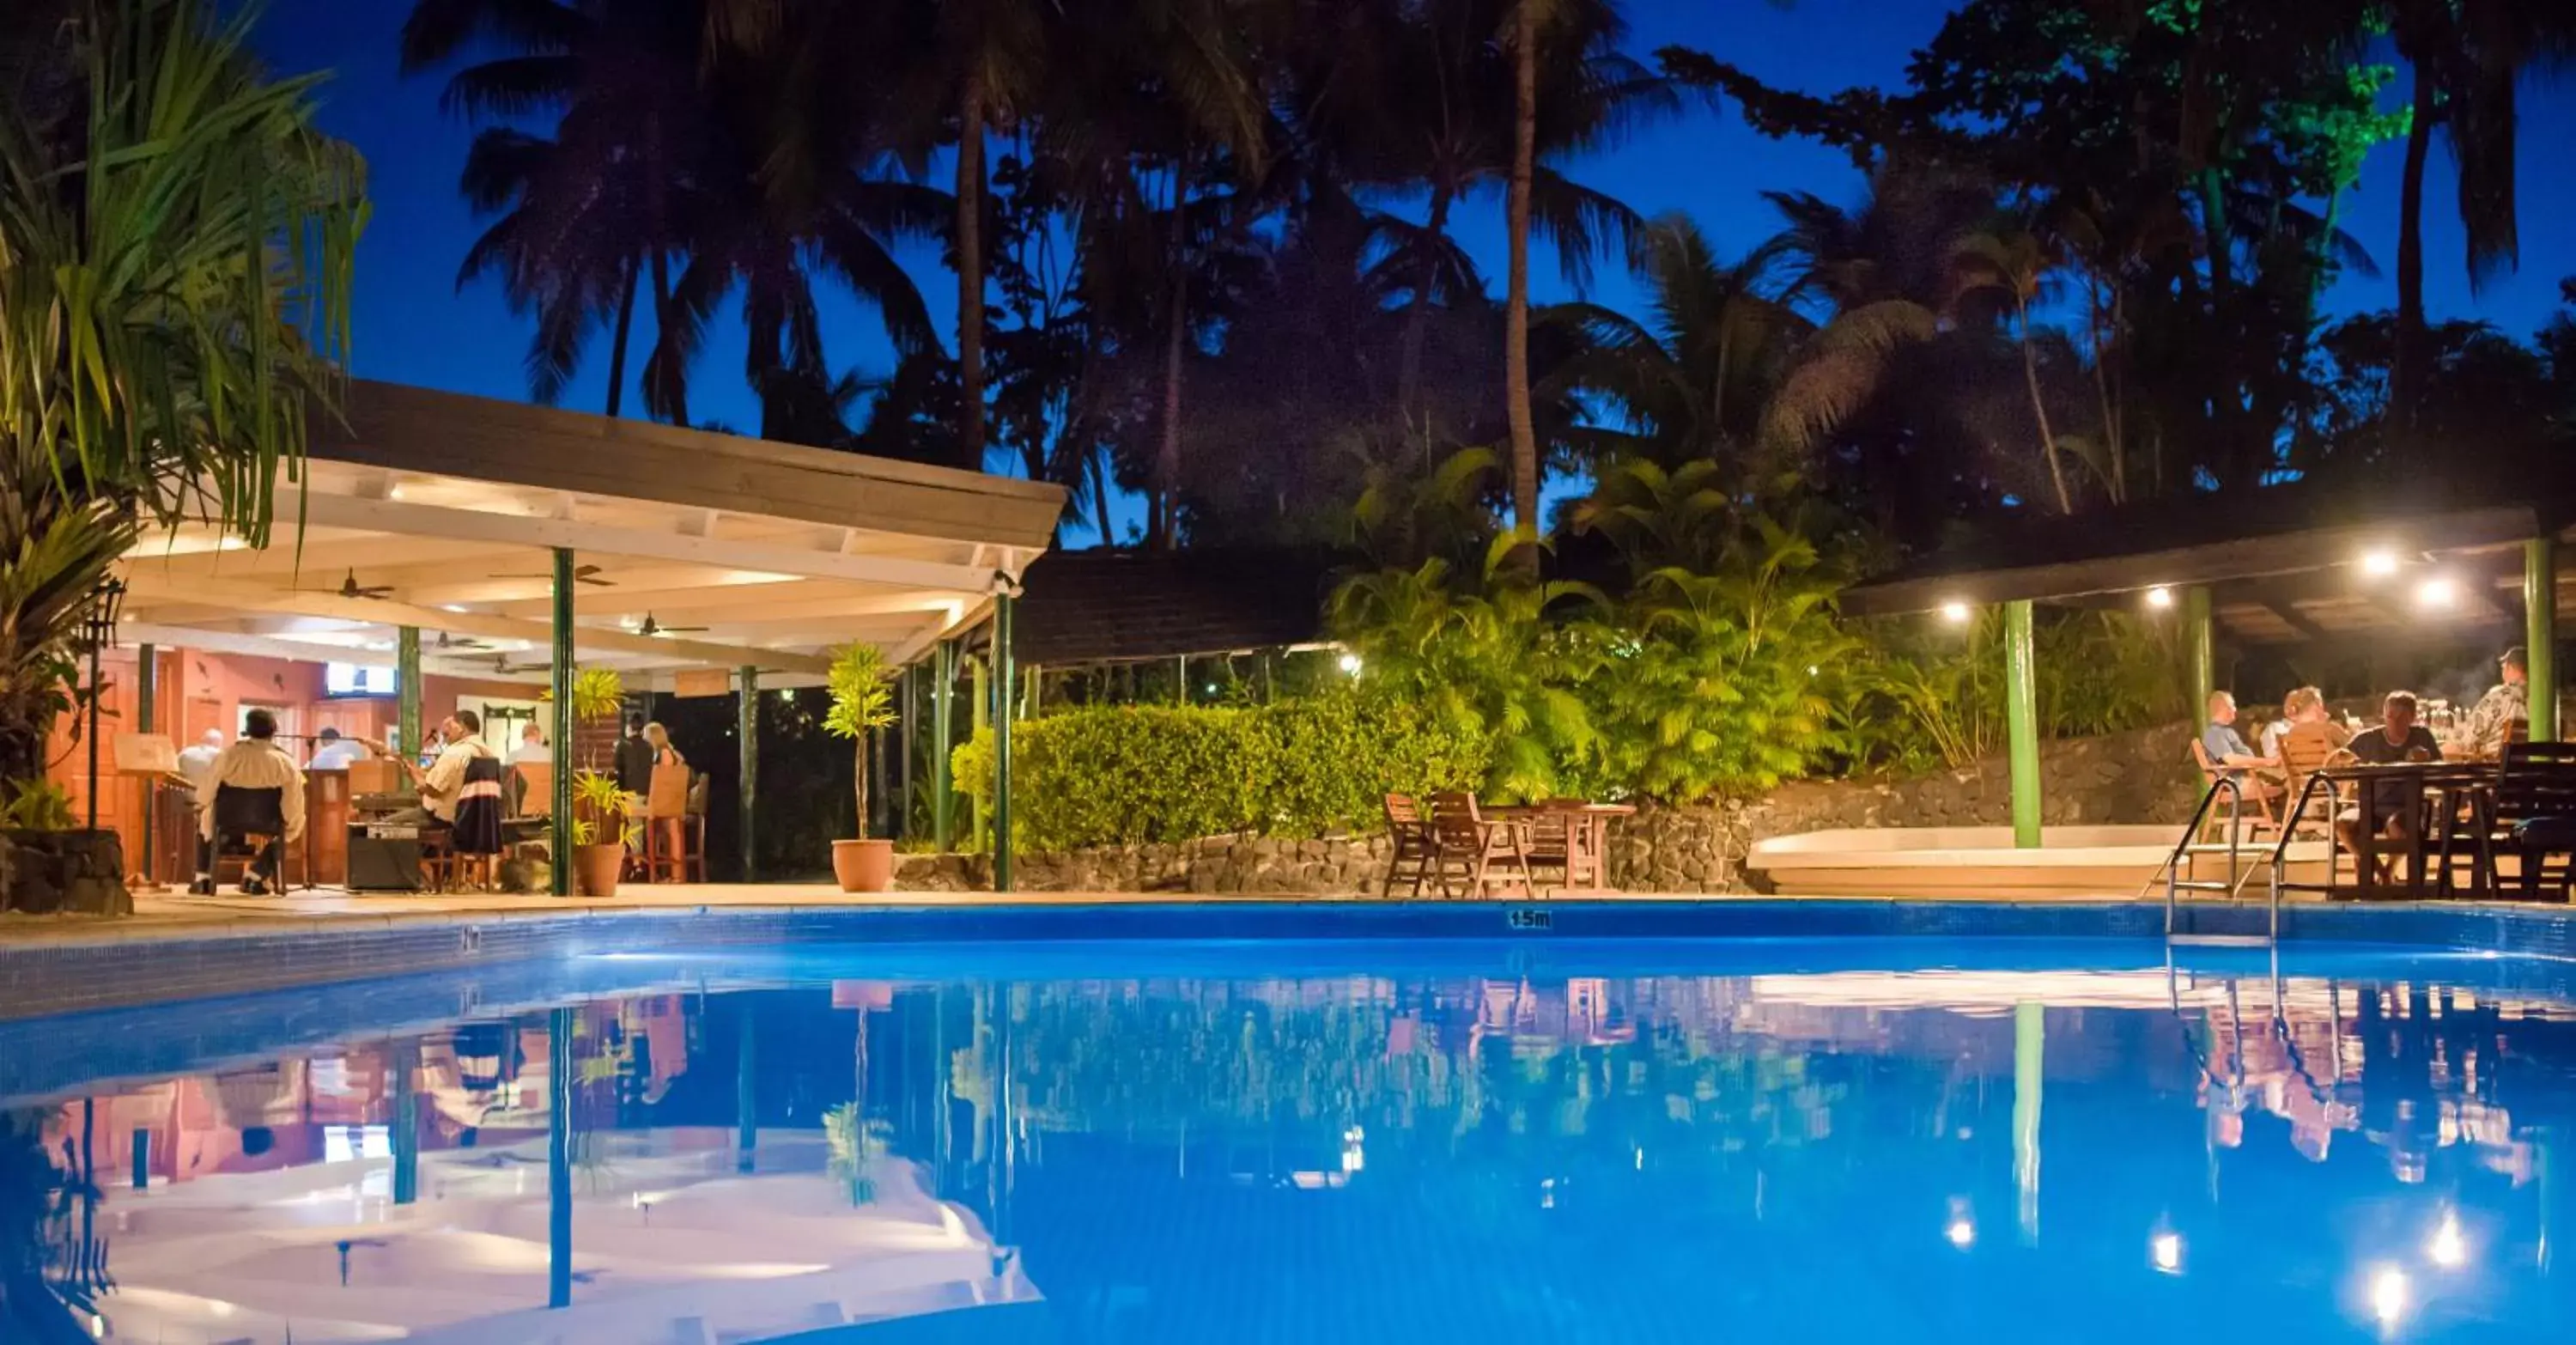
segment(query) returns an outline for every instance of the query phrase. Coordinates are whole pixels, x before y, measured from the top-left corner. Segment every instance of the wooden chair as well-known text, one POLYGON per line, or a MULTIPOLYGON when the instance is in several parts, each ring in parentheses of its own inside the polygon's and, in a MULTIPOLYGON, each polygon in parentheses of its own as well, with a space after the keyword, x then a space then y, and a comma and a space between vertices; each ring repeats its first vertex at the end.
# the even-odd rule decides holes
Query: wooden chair
MULTIPOLYGON (((2296 725, 2282 738, 2280 750, 2288 789, 2279 815, 2283 825, 2289 825, 2288 809, 2295 806, 2317 771, 2333 763, 2345 749, 2346 736, 2337 725, 2321 722, 2296 725)), ((2329 829, 2339 808, 2339 801, 2330 795, 2297 821, 2302 826, 2313 824, 2329 829)))
POLYGON ((1390 898, 1397 882, 1410 882, 1410 897, 1418 899, 1432 875, 1436 848, 1432 833, 1415 799, 1405 794, 1389 793, 1383 796, 1390 841, 1389 865, 1381 892, 1382 898, 1390 898))
POLYGON ((1430 821, 1433 844, 1433 876, 1443 896, 1453 896, 1452 879, 1462 882, 1470 895, 1483 896, 1493 889, 1517 886, 1522 897, 1535 896, 1522 827, 1483 817, 1473 796, 1462 793, 1440 793, 1433 797, 1430 821))
POLYGON ((644 804, 642 877, 648 882, 665 881, 660 875, 667 871, 674 882, 687 882, 687 856, 685 836, 689 774, 686 764, 672 760, 655 765, 644 804))
POLYGON ((1554 869, 1562 889, 1574 886, 1577 858, 1578 830, 1577 815, 1588 805, 1588 800, 1559 798, 1549 800, 1530 818, 1524 839, 1527 860, 1534 873, 1540 869, 1554 869))
MULTIPOLYGON (((2202 841, 2224 841, 2234 826, 2241 824, 2245 839, 2254 840, 2267 831, 2277 836, 2280 825, 2268 798, 2255 793, 2260 784, 2249 772, 2238 772, 2240 792, 2220 795, 2204 819, 2202 841)), ((2194 738, 2190 744, 2191 756, 2206 785, 2213 785, 2228 772, 2213 762, 2201 740, 2194 738)))
POLYGON ((214 807, 216 840, 211 874, 219 887, 228 879, 237 884, 272 839, 280 846, 278 872, 268 875, 274 893, 283 893, 305 877, 304 845, 285 843, 281 789, 250 789, 225 784, 218 789, 214 807))
POLYGON ((553 801, 552 792, 554 767, 550 764, 529 762, 510 766, 510 797, 512 804, 511 815, 523 819, 551 819, 553 801))
POLYGON ((2493 793, 2492 813, 2487 823, 2488 867, 2500 890, 2504 884, 2492 860, 2496 851, 2512 853, 2517 857, 2517 888, 2522 898, 2538 900, 2545 886, 2554 889, 2557 900, 2568 900, 2572 876, 2576 878, 2576 744, 2557 742, 2519 742, 2506 745, 2493 793), (2559 860, 2552 876, 2550 860, 2555 855, 2559 860))

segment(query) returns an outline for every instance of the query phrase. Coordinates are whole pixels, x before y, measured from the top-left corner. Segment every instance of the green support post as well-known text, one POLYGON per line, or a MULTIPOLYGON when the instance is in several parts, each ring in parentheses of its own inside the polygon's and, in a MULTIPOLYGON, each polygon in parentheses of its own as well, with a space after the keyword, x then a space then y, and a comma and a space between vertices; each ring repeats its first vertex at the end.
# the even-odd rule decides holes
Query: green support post
MULTIPOLYGON (((154 645, 145 642, 138 648, 136 725, 139 733, 149 734, 156 731, 157 675, 157 652, 154 645)), ((159 783, 148 778, 143 785, 144 816, 142 822, 141 871, 147 884, 159 883, 154 854, 159 783)))
MULTIPOLYGON (((982 736, 991 725, 993 693, 990 678, 990 664, 987 658, 977 657, 969 660, 971 667, 971 729, 974 736, 982 736)), ((969 833, 972 849, 982 853, 989 839, 988 819, 981 796, 969 795, 969 833)))
POLYGON ((932 823, 935 849, 944 855, 953 849, 953 786, 951 766, 954 685, 956 670, 956 650, 953 642, 944 640, 935 647, 933 665, 931 744, 932 823))
MULTIPOLYGON (((397 649, 397 745, 400 755, 416 761, 421 754, 423 726, 423 693, 420 659, 420 630, 413 625, 398 628, 397 649)), ((413 792, 410 776, 404 774, 397 787, 404 793, 413 792)))
POLYGON ((392 1200, 395 1205, 411 1205, 418 1201, 419 1149, 419 1126, 417 1076, 420 1063, 420 1039, 407 1037, 396 1042, 390 1051, 393 1099, 389 1139, 392 1163, 392 1200))
POLYGON ((758 668, 746 664, 737 670, 738 687, 737 726, 739 745, 738 833, 744 882, 758 882, 756 838, 759 718, 758 668))
POLYGON ((2045 1006, 2027 1001, 2016 1005, 2013 1122, 2013 1138, 2018 1230, 2023 1246, 2036 1246, 2038 1241, 2041 1164, 2041 1133, 2044 1080, 2045 1006))
MULTIPOLYGON (((572 699, 575 655, 574 638, 574 595, 577 584, 573 550, 559 547, 553 551, 550 678, 554 761, 550 828, 549 892, 558 897, 571 895, 574 808, 573 793, 576 724, 572 699)), ((614 825, 610 819, 600 819, 600 826, 614 825)))
POLYGON ((2528 736, 2532 741, 2553 742, 2559 739, 2555 674, 2555 536, 2543 536, 2526 541, 2524 588, 2526 631, 2528 736))
POLYGON ((2041 806, 2037 733, 2032 603, 2025 599, 2005 604, 2006 699, 2012 811, 2015 847, 2024 849, 2037 848, 2041 845, 2041 806))
MULTIPOLYGON (((1007 702, 996 716, 994 726, 995 798, 992 847, 996 891, 1007 893, 1013 890, 1012 871, 1013 843, 1011 811, 1012 761, 1012 712, 1007 702)), ((1012 644, 1014 595, 1006 590, 995 596, 993 647, 995 684, 1006 698, 1015 683, 1012 644)))
POLYGON ((2204 731, 2210 726, 2209 702, 2215 690, 2215 649, 2211 594, 2207 587, 2195 585, 2184 589, 2184 643, 2191 681, 2190 697, 2196 733, 2204 731))
POLYGON ((558 1008, 549 1012, 548 1039, 548 1162, 549 1308, 558 1309, 570 1307, 572 1294, 572 1142, 574 1009, 558 1008))
POLYGON ((920 669, 915 665, 905 667, 898 673, 896 698, 898 720, 896 728, 898 774, 895 782, 896 818, 895 840, 907 842, 913 839, 914 770, 917 756, 918 688, 920 669))

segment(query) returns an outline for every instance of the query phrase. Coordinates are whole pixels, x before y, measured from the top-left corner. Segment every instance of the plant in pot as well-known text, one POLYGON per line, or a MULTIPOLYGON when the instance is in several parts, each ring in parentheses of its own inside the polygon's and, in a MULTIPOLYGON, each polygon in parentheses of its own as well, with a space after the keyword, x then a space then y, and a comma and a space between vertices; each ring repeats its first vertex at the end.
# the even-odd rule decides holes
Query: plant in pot
POLYGON ((826 679, 831 704, 823 725, 825 732, 854 742, 857 838, 833 842, 833 864, 836 878, 844 892, 874 892, 887 890, 892 884, 893 845, 890 840, 868 839, 868 751, 870 735, 894 723, 889 671, 882 649, 870 642, 858 641, 837 650, 826 679))
MULTIPOLYGON (((615 895, 634 827, 625 798, 613 773, 599 769, 599 753, 595 744, 587 762, 573 776, 574 810, 569 822, 575 890, 583 895, 603 897, 615 895)), ((623 702, 622 678, 615 669, 589 668, 574 671, 569 698, 575 724, 616 719, 623 702)), ((569 762, 571 743, 557 748, 569 762)))
POLYGON ((625 798, 612 775, 584 768, 574 776, 575 815, 571 822, 574 882, 578 894, 597 897, 614 897, 635 826, 625 807, 625 798))

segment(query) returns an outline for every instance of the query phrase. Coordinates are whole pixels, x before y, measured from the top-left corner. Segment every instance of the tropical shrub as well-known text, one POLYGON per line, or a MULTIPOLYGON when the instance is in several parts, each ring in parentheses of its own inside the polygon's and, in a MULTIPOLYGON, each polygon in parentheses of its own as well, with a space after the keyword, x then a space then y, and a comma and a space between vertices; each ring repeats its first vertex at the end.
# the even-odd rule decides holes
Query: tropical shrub
MULTIPOLYGON (((1477 786, 1487 768, 1485 743, 1457 735, 1417 708, 1382 695, 1348 690, 1260 707, 1101 707, 1078 709, 1013 725, 1015 843, 1028 849, 1059 850, 1099 844, 1169 842, 1247 831, 1294 838, 1376 830, 1382 819, 1382 794, 1391 791, 1419 794, 1477 786)), ((953 765, 958 786, 989 809, 994 787, 993 744, 989 728, 955 751, 953 765)))

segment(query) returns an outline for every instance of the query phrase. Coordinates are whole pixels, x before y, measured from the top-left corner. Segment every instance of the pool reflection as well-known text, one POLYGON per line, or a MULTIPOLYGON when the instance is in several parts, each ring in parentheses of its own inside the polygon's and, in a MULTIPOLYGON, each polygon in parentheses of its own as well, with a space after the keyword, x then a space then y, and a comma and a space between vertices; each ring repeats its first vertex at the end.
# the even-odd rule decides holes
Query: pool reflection
POLYGON ((1410 1331, 1432 1339, 1654 1340, 1750 1329, 1815 1340, 2034 1336, 2129 1340, 2249 1313, 2302 1339, 2535 1339, 2576 1320, 2552 1240, 2569 1226, 2562 1137, 2576 1110, 2576 1021, 2563 1004, 2430 985, 2148 971, 1678 977, 1170 979, 938 983, 876 980, 608 999, 126 1085, 0 1111, 0 1339, 38 1341, 700 1341, 884 1336, 1087 1341, 1340 1340, 1410 1331))

